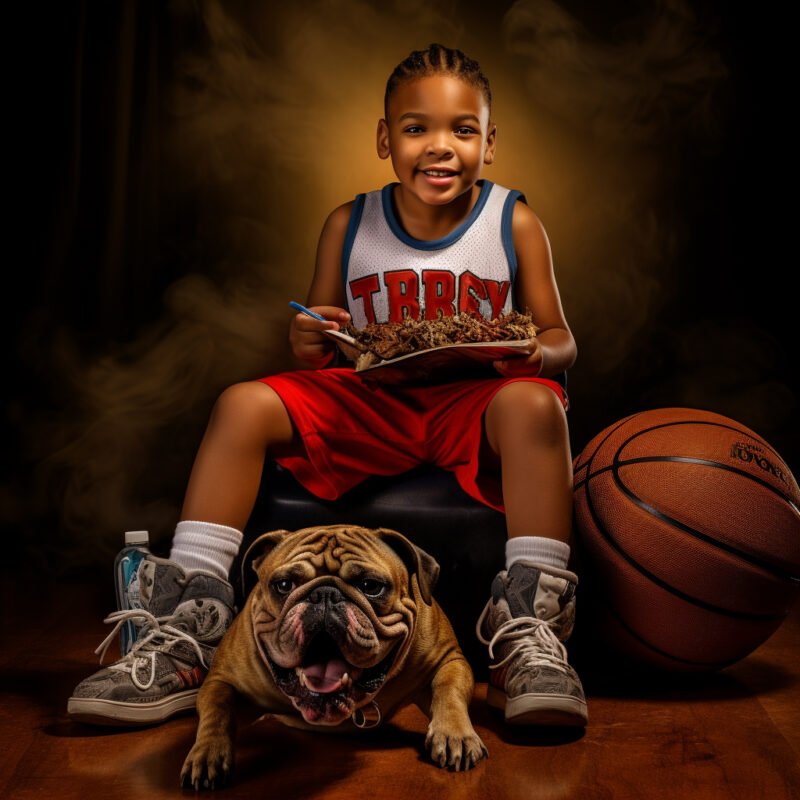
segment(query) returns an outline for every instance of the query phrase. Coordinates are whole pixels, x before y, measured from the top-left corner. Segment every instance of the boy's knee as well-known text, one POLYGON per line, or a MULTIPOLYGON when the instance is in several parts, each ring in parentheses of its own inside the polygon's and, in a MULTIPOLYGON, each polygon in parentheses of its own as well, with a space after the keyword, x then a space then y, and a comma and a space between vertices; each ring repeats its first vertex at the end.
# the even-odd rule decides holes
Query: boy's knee
POLYGON ((528 381, 515 381, 504 386, 496 393, 490 404, 489 408, 494 407, 500 414, 522 415, 540 420, 544 420, 553 418, 560 419, 564 417, 564 411, 560 400, 555 392, 544 384, 528 381))
POLYGON ((281 421, 287 414, 282 402, 276 392, 270 386, 258 381, 246 381, 229 386, 219 395, 212 412, 212 421, 226 420, 241 423, 249 427, 281 421))
POLYGON ((505 427, 518 433, 527 429, 532 431, 539 438, 549 439, 562 437, 566 428, 566 415, 562 404, 557 394, 551 389, 543 384, 530 381, 516 381, 502 387, 495 395, 487 408, 487 424, 505 427))

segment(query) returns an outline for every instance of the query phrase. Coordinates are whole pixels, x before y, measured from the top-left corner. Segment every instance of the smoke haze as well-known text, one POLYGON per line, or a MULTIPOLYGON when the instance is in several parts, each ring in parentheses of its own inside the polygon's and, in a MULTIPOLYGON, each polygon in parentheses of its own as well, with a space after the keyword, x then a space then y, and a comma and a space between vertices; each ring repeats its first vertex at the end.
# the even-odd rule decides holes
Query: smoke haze
MULTIPOLYGON (((180 1, 169 6, 173 29, 195 33, 177 39, 174 81, 160 89, 169 120, 162 133, 162 207, 192 209, 195 236, 183 244, 189 269, 166 290, 161 318, 99 356, 87 357, 68 330, 54 330, 46 343, 30 331, 20 337, 23 358, 48 358, 60 383, 60 412, 45 419, 14 412, 37 469, 29 495, 7 489, 1 499, 15 525, 46 507, 57 509, 64 559, 87 560, 79 545, 93 545, 94 560, 105 565, 124 529, 148 527, 163 544, 171 538, 193 457, 214 399, 229 384, 292 367, 286 337, 289 299, 304 299, 312 275, 317 238, 327 215, 338 205, 395 179, 390 166, 375 154, 375 131, 388 74, 409 52, 437 41, 476 57, 491 81, 498 134, 497 159, 483 176, 523 192, 549 233, 565 310, 579 345, 577 392, 618 372, 680 288, 675 262, 691 232, 673 199, 687 148, 713 149, 722 132, 724 113, 717 101, 728 74, 710 31, 701 29, 686 2, 658 2, 604 35, 594 33, 561 3, 519 0, 498 20, 483 8, 449 0, 380 3, 346 0, 281 5, 180 1)), ((699 335, 712 362, 716 338, 737 333, 708 327, 688 331, 673 356, 688 363, 686 376, 654 385, 650 398, 665 405, 708 405, 689 391, 703 357, 691 345, 699 335)), ((717 410, 776 425, 766 408, 775 386, 745 387, 728 366, 721 367, 717 410), (731 381, 740 395, 731 405, 731 381)), ((777 388, 783 416, 797 405, 788 387, 777 388)), ((754 343, 751 361, 769 361, 770 341, 754 343)))

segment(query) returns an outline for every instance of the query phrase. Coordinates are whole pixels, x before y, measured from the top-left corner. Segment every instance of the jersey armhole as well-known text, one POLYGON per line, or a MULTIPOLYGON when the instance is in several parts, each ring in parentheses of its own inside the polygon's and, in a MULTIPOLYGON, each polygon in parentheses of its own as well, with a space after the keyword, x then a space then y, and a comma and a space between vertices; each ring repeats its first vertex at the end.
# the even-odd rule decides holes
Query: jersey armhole
POLYGON ((517 272, 518 264, 513 242, 512 229, 512 220, 514 207, 517 200, 521 200, 527 204, 525 196, 518 190, 509 190, 503 206, 501 222, 501 236, 504 249, 507 259, 509 267, 512 285, 514 284, 517 272))
POLYGON ((347 289, 347 279, 350 256, 356 234, 362 215, 365 203, 366 195, 363 193, 356 196, 351 212, 347 228, 342 251, 341 266, 342 283, 346 303, 348 298, 347 289))
MULTIPOLYGON (((513 242, 512 229, 512 219, 514 207, 517 200, 522 200, 527 206, 527 199, 519 190, 510 190, 504 204, 502 214, 501 231, 503 246, 508 260, 512 284, 512 288, 515 280, 518 265, 513 242)), ((552 375, 550 379, 558 383, 563 388, 567 402, 567 410, 569 407, 569 400, 566 394, 567 388, 567 371, 552 375)), ((514 308, 518 304, 514 300, 514 308)))

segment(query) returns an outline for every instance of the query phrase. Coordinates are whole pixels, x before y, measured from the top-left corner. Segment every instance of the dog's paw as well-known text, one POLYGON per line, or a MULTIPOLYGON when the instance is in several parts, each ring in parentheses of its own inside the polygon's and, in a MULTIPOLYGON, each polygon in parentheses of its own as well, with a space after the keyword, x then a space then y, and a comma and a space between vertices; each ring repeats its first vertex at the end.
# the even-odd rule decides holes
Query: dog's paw
POLYGON ((217 737, 201 741, 197 741, 185 760, 181 773, 180 780, 182 788, 192 788, 196 790, 220 788, 229 783, 232 776, 233 766, 233 748, 231 740, 225 737, 217 737))
POLYGON ((470 725, 468 730, 456 732, 444 730, 440 727, 435 727, 432 722, 428 728, 425 744, 432 760, 439 766, 443 768, 450 768, 456 771, 467 770, 473 767, 484 758, 488 757, 488 751, 480 738, 470 725))

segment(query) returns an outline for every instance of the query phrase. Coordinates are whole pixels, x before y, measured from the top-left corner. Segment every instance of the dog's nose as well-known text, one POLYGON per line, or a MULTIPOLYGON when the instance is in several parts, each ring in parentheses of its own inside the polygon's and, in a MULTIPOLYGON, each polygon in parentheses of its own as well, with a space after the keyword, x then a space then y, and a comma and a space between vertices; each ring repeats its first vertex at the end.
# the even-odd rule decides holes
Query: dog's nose
POLYGON ((313 604, 320 604, 333 605, 343 603, 345 599, 341 591, 336 586, 320 586, 313 590, 308 596, 309 602, 313 604))

